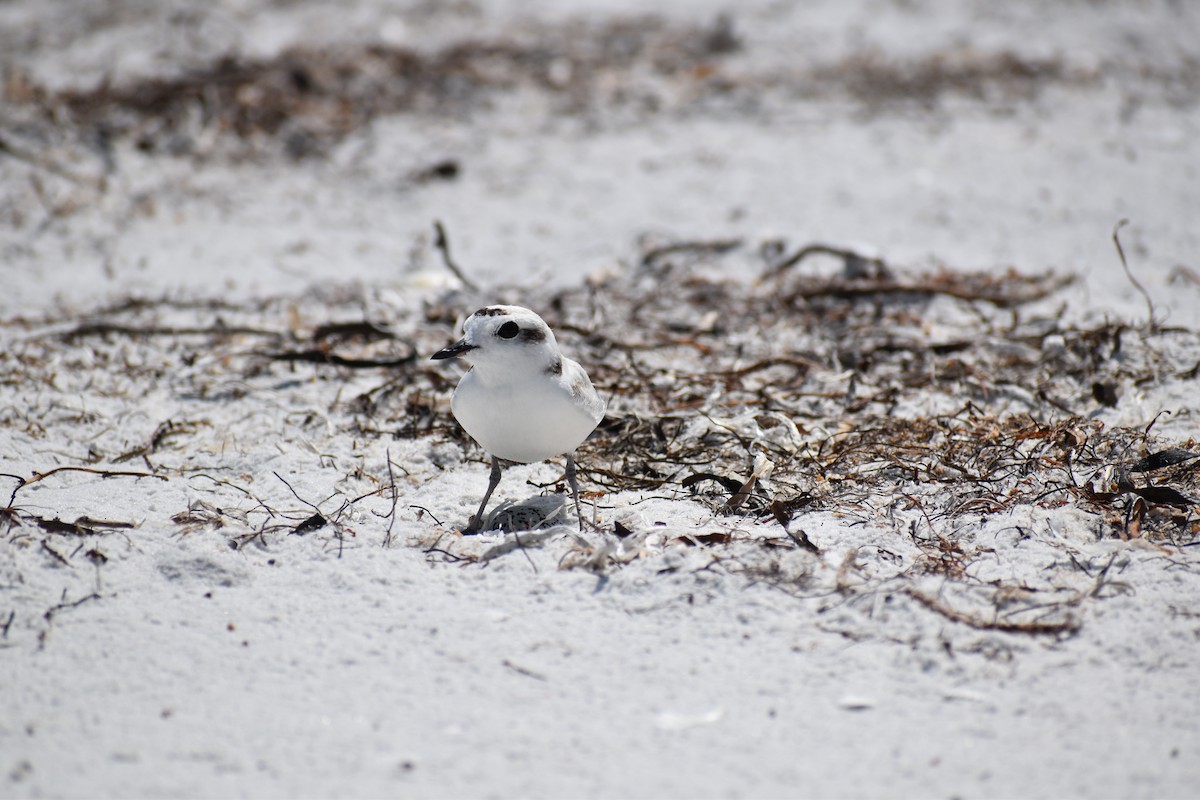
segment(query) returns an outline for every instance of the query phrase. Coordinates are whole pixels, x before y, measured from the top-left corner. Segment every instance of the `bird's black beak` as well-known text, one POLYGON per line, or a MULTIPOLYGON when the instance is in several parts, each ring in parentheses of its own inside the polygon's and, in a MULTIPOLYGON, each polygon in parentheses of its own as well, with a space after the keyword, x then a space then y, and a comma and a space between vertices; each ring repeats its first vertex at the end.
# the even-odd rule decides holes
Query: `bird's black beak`
POLYGON ((458 357, 476 348, 476 346, 469 344, 463 339, 454 344, 440 350, 431 356, 431 360, 441 360, 458 357))

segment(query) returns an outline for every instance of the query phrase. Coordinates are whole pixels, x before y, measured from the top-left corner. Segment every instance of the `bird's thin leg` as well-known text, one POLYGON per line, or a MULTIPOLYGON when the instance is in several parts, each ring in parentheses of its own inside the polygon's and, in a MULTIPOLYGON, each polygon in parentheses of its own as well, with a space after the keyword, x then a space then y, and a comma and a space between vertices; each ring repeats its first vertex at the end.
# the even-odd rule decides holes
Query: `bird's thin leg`
POLYGON ((494 490, 500 481, 501 477, 501 465, 499 459, 493 456, 489 480, 489 484, 478 510, 463 533, 468 534, 478 533, 481 529, 483 522, 483 516, 488 502, 494 490))
POLYGON ((584 531, 584 521, 582 516, 576 472, 576 466, 573 458, 573 454, 568 454, 566 458, 566 463, 565 478, 572 492, 580 531, 584 531))

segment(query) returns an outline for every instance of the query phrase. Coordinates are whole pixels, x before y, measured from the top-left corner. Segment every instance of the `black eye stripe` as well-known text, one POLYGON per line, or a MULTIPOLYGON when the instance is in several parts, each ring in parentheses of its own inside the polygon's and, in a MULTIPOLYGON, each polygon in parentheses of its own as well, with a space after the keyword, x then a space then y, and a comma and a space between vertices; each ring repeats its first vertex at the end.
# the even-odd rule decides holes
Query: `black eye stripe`
POLYGON ((522 340, 529 343, 533 344, 541 342, 546 339, 546 333, 542 330, 536 327, 523 329, 520 334, 522 340))
POLYGON ((501 325, 497 331, 498 336, 505 339, 511 339, 516 337, 520 332, 520 328, 518 324, 510 320, 501 325))

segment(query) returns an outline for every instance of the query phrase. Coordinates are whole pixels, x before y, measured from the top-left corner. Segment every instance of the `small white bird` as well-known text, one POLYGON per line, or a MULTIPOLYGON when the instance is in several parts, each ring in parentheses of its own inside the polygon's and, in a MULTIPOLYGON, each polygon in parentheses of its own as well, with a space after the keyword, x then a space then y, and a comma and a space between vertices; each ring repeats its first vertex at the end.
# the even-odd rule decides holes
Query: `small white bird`
POLYGON ((531 463, 566 454, 566 480, 571 488, 581 531, 583 526, 573 453, 605 416, 606 405, 594 388, 585 370, 575 361, 563 356, 548 325, 535 313, 523 307, 496 305, 479 309, 464 321, 464 338, 432 355, 433 361, 464 356, 473 364, 461 379, 452 397, 451 410, 464 429, 493 457, 489 485, 478 510, 464 532, 472 533, 480 531, 486 506, 501 477, 501 461, 531 463))

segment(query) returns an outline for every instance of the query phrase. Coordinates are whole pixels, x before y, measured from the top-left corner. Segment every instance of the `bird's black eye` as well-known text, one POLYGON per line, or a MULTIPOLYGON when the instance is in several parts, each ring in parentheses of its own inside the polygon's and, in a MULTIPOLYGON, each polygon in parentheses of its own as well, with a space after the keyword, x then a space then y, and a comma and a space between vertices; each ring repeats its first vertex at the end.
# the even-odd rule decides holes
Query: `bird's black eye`
POLYGON ((497 335, 502 338, 507 339, 512 339, 516 337, 520 331, 519 325, 512 321, 506 321, 497 331, 497 335))

